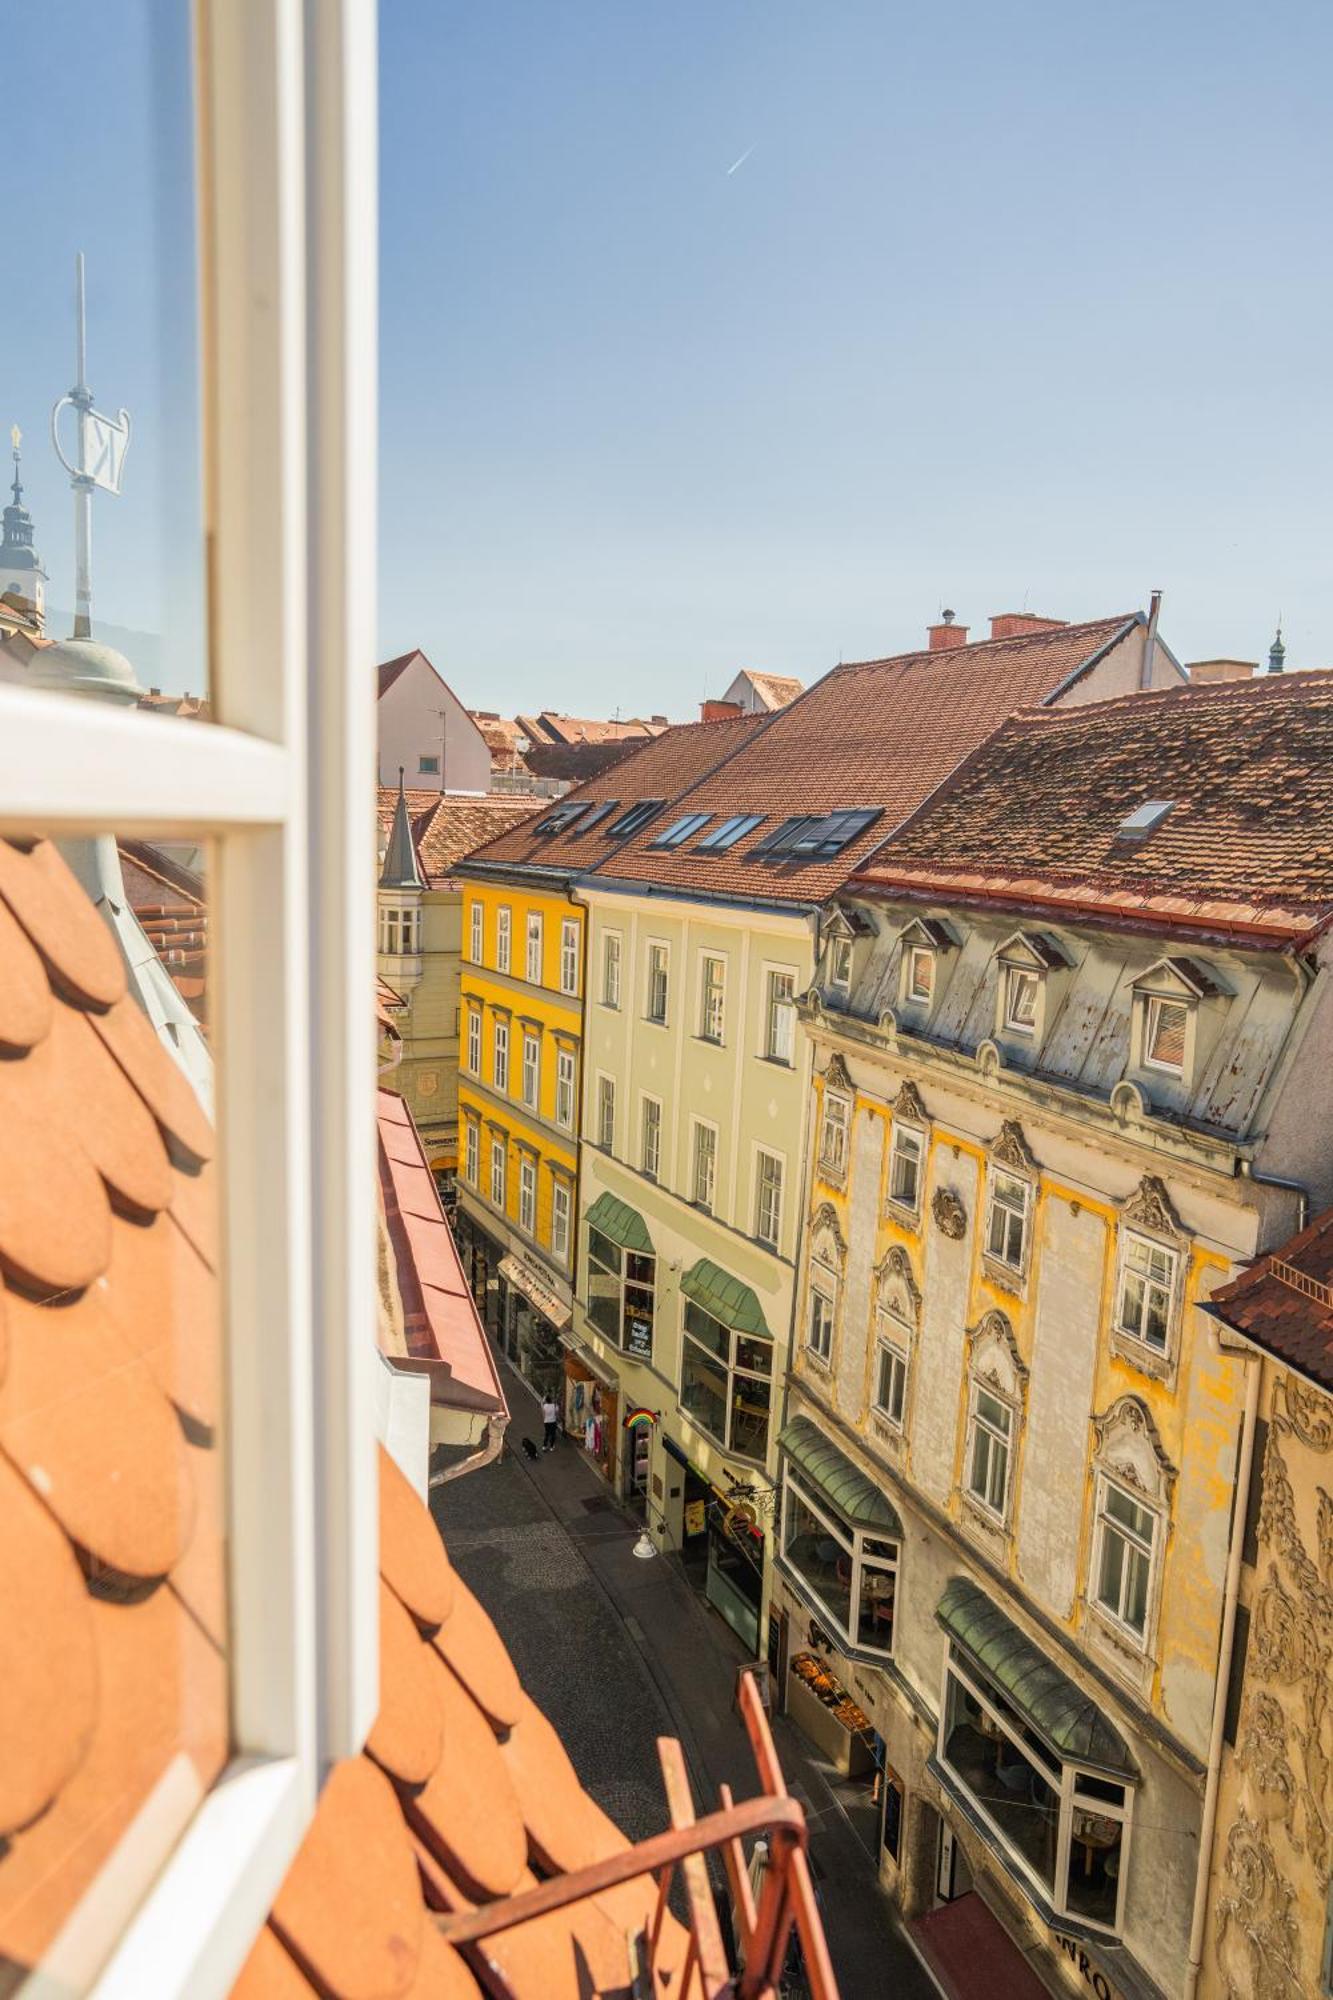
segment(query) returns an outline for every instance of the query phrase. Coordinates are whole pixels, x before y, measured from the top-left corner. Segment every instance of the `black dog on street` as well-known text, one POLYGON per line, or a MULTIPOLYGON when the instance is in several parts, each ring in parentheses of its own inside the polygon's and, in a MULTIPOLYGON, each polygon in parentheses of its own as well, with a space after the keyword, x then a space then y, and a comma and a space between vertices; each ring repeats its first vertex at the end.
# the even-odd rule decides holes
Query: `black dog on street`
POLYGON ((530 1438, 524 1437, 520 1440, 522 1450, 526 1458, 530 1460, 536 1460, 539 1454, 537 1445, 530 1438))

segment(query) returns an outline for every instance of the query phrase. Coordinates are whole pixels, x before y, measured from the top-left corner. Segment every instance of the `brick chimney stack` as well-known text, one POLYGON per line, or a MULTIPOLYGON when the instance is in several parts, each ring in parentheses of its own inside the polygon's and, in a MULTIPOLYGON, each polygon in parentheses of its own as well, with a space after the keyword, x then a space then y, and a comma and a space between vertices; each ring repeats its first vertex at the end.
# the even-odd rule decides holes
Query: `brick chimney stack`
POLYGON ((744 712, 738 702, 709 698, 701 702, 701 720, 706 723, 738 717, 744 712))
POLYGON ((1068 622, 1023 612, 1018 614, 992 614, 990 621, 990 639, 997 640, 1029 635, 1062 628, 1068 622))
POLYGON ((942 613, 940 622, 928 627, 928 647, 931 652, 958 648, 967 645, 968 628, 955 624, 956 613, 951 609, 944 609, 942 613))

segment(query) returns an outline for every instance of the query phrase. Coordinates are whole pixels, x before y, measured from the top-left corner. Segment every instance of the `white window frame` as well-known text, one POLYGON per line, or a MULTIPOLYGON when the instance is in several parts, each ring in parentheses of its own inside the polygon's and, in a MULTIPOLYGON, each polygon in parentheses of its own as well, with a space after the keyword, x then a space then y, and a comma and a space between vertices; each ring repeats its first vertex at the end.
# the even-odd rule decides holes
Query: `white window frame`
POLYGON ((623 938, 619 931, 609 929, 603 932, 602 945, 602 974, 601 1005, 617 1011, 621 1004, 623 953, 623 938))
POLYGON ((825 1089, 823 1100, 817 1165, 822 1175, 840 1180, 845 1179, 849 1153, 853 1102, 845 1094, 825 1089), (836 1136, 837 1144, 830 1143, 836 1136))
POLYGON ((470 962, 479 966, 484 963, 484 904, 478 899, 474 899, 470 905, 470 943, 469 952, 470 962))
POLYGON ((725 1039, 726 988, 727 963, 725 956, 716 952, 703 952, 700 959, 699 1016, 698 1039, 723 1047, 725 1039))
POLYGON ((616 1130, 616 1079, 605 1072, 599 1072, 596 1079, 596 1143, 609 1153, 614 1153, 616 1130))
POLYGON ((876 1309, 875 1320, 876 1337, 873 1363, 874 1371, 872 1384, 871 1407, 877 1417, 898 1434, 903 1434, 906 1428, 910 1357, 910 1330, 894 1315, 881 1307, 876 1309), (899 1409, 895 1415, 891 1406, 881 1401, 880 1392, 884 1361, 886 1357, 899 1385, 899 1409))
POLYGON ((827 988, 830 992, 845 999, 850 997, 853 963, 853 947, 851 938, 834 934, 829 943, 827 988))
POLYGON ((806 1345, 810 1354, 826 1368, 832 1366, 832 1353, 836 1330, 839 1275, 823 1258, 814 1258, 811 1268, 806 1325, 806 1345), (817 1312, 817 1304, 826 1309, 822 1312, 817 1312), (815 1338, 817 1327, 821 1337, 815 1338))
POLYGON ((1146 1654, 1150 1649, 1153 1636, 1157 1580, 1164 1526, 1161 1512, 1144 1493, 1101 1470, 1096 1477, 1095 1521, 1088 1595, 1100 1616, 1107 1620, 1131 1647, 1146 1654), (1114 1535, 1124 1543, 1131 1556, 1143 1560, 1146 1569, 1143 1626, 1137 1627, 1123 1615, 1124 1581, 1128 1569, 1122 1568, 1121 1604, 1112 1606, 1101 1595, 1101 1581, 1107 1536, 1114 1535), (1115 1490, 1150 1519, 1151 1533, 1147 1542, 1126 1524, 1108 1515, 1107 1503, 1109 1490, 1115 1490))
POLYGON ((964 1490, 969 1502, 1001 1526, 1008 1523, 1012 1504, 1016 1467, 1020 1413, 1018 1406, 994 1384, 974 1377, 970 1383, 963 1477, 964 1490), (991 1497, 991 1480, 987 1478, 985 1491, 979 1491, 975 1483, 982 1437, 987 1440, 986 1460, 988 1472, 998 1449, 1004 1453, 1004 1477, 998 1505, 991 1497), (979 1410, 979 1398, 986 1396, 1003 1410, 1006 1428, 979 1410))
POLYGON ((787 1067, 795 1067, 796 1033, 796 1019, 795 996, 797 976, 793 968, 781 966, 765 967, 764 996, 764 1013, 760 1054, 766 1060, 787 1067), (789 982, 790 990, 785 998, 779 998, 774 990, 781 981, 789 982))
POLYGON ((522 1101, 527 1108, 536 1111, 539 1106, 540 1082, 540 1035, 532 1029, 524 1028, 522 1035, 521 1062, 521 1089, 522 1101))
POLYGON ((1169 1362, 1175 1351, 1177 1305, 1183 1256, 1179 1248, 1141 1231, 1121 1227, 1114 1296, 1114 1330, 1120 1337, 1159 1362, 1169 1362), (1160 1347, 1148 1340, 1142 1330, 1127 1323, 1124 1306, 1127 1283, 1131 1276, 1141 1278, 1143 1285, 1143 1317, 1146 1322, 1149 1292, 1165 1292, 1165 1338, 1160 1347), (1138 1249, 1169 1259, 1170 1277, 1165 1283, 1146 1274, 1131 1271, 1131 1260, 1138 1249))
POLYGON ((640 1130, 640 1167, 645 1177, 654 1181, 660 1180, 661 1168, 661 1144, 662 1108, 661 1099, 644 1092, 641 1097, 640 1130))
POLYGON ((1036 1037, 1041 1019, 1043 980, 1042 974, 1033 968, 1006 964, 1002 969, 1004 983, 1001 1023, 1002 1032, 1032 1039, 1036 1037), (1033 992, 1032 1019, 1025 1021, 1016 1012, 1019 994, 1029 989, 1033 992))
POLYGON ((375 949, 375 863, 361 808, 375 787, 374 638, 375 452, 376 178, 375 17, 366 0, 305 11, 292 0, 199 12, 199 201, 205 518, 210 550, 210 725, 0 686, 0 795, 7 832, 171 834, 183 828, 215 839, 208 917, 228 946, 210 967, 210 1002, 218 1049, 219 1194, 224 1222, 225 1520, 231 1761, 150 1858, 138 1827, 118 1856, 136 1875, 132 1917, 111 1889, 115 1858, 62 1933, 61 1979, 111 2000, 219 2000, 229 1992, 307 1828, 325 1770, 361 1747, 379 1709, 377 1456, 372 1422, 375 1320, 374 1044, 366 970, 375 949))
POLYGON ((525 1151, 520 1151, 519 1169, 518 1221, 520 1227, 530 1236, 535 1235, 536 1226, 537 1162, 533 1155, 525 1151))
POLYGON ((497 908, 496 929, 496 969, 508 975, 512 968, 512 911, 509 905, 502 905, 497 908))
POLYGON ((927 1135, 921 1128, 895 1117, 892 1125, 888 1166, 887 1201, 891 1208, 914 1217, 920 1216, 927 1158, 927 1135), (894 1192, 895 1172, 898 1160, 911 1156, 915 1169, 915 1194, 911 1202, 894 1192), (914 1155, 910 1153, 913 1145, 917 1149, 914 1155))
POLYGON ((466 1069, 469 1074, 480 1078, 481 1070, 482 1020, 482 1011, 480 1005, 470 1004, 468 1010, 466 1045, 466 1069))
POLYGON ((573 1132, 577 1097, 577 1060, 573 1049, 557 1046, 555 1114, 555 1122, 560 1129, 573 1132), (562 1116, 562 1108, 566 1114, 562 1116))
POLYGON ((561 935, 560 987, 563 994, 577 996, 579 988, 578 970, 579 964, 579 925, 577 919, 562 919, 561 935))
POLYGON ((644 1020, 654 1026, 667 1027, 669 1020, 670 996, 670 947, 665 941, 658 939, 647 940, 645 955, 646 965, 644 1020), (661 1012, 654 1012, 658 970, 657 959, 660 954, 661 996, 661 1012))
POLYGON ((756 1240, 777 1253, 781 1244, 785 1193, 785 1159, 782 1154, 761 1145, 756 1145, 754 1155, 754 1206, 753 1229, 756 1240), (776 1191, 765 1186, 765 1166, 776 1169, 776 1191), (766 1193, 771 1197, 767 1203, 772 1215, 765 1216, 766 1193), (771 1225, 767 1230, 764 1226, 766 1220, 771 1225))
POLYGON ((762 1334, 743 1335, 691 1300, 681 1301, 679 1408, 685 1419, 728 1454, 751 1463, 763 1464, 773 1432, 774 1402, 774 1342, 762 1334), (697 1408, 686 1408, 686 1363, 692 1352, 703 1355, 725 1378, 723 1429, 721 1434, 711 1428, 697 1408), (735 1406, 741 1383, 763 1383, 769 1391, 763 1452, 744 1452, 735 1438, 735 1406), (726 1354, 720 1355, 690 1327, 689 1316, 692 1310, 717 1327, 726 1354), (742 1364, 738 1357, 744 1342, 752 1348, 762 1344, 768 1352, 768 1367, 762 1370, 742 1364))
POLYGON ((1032 1182, 1004 1167, 991 1166, 988 1176, 986 1222, 983 1249, 986 1260, 994 1266, 1013 1275, 1021 1275, 1026 1270, 1030 1252, 1034 1205, 1032 1182), (1016 1261, 991 1247, 995 1216, 1002 1212, 1008 1218, 1020 1215, 1020 1235, 1019 1254, 1016 1261), (1011 1203, 1000 1199, 1001 1183, 1010 1184, 1023 1191, 1023 1205, 1021 1211, 1015 1210, 1011 1203))
POLYGON ((474 1118, 465 1120, 464 1149, 464 1179, 475 1188, 479 1185, 480 1138, 479 1128, 474 1118))
POLYGON ((711 1121, 696 1118, 691 1121, 690 1171, 690 1202, 710 1215, 716 1212, 718 1161, 718 1127, 711 1121), (701 1168, 707 1167, 705 1192, 701 1194, 701 1168), (708 1143, 705 1148, 700 1142, 706 1139, 708 1143))
POLYGON ((913 944, 908 946, 904 961, 902 998, 908 1004, 926 1007, 933 1003, 935 983, 938 971, 938 954, 936 948, 929 945, 913 944), (926 967, 925 992, 918 990, 917 969, 920 964, 926 967))
POLYGON ((867 1647, 859 1635, 862 1584, 866 1571, 894 1576, 896 1599, 902 1561, 902 1538, 887 1529, 857 1529, 818 1497, 812 1486, 793 1473, 789 1463, 783 1469, 779 1559, 820 1607, 821 1615, 846 1644, 859 1653, 894 1658, 899 1621, 895 1611, 892 1642, 888 1648, 867 1647), (818 1589, 787 1555, 791 1500, 793 1496, 821 1523, 848 1558, 851 1575, 849 1585, 849 1616, 846 1625, 825 1603, 818 1589), (867 1542, 895 1543, 899 1552, 895 1558, 865 1552, 867 1542))
POLYGON ((496 1015, 493 1021, 492 1074, 492 1086, 498 1094, 508 1095, 509 1083, 510 1028, 508 1017, 496 1015))
POLYGON ((502 1216, 506 1211, 507 1185, 507 1139, 497 1134, 493 1134, 491 1143, 489 1193, 490 1205, 502 1216))
POLYGON ((1189 1074, 1193 1043, 1193 1027, 1197 1014, 1197 1004, 1185 998, 1172 995, 1146 994, 1142 999, 1143 1014, 1141 1066, 1150 1071, 1184 1080, 1189 1074), (1150 1054, 1163 1007, 1178 1007, 1184 1015, 1182 1059, 1178 1064, 1156 1058, 1150 1054))
POLYGON ((568 1264, 569 1258, 571 1227, 571 1191, 566 1182, 558 1176, 553 1175, 552 1182, 550 1245, 552 1255, 563 1264, 568 1264))
POLYGON ((542 983, 543 921, 541 912, 531 911, 526 915, 525 932, 525 977, 528 984, 539 987, 542 983))

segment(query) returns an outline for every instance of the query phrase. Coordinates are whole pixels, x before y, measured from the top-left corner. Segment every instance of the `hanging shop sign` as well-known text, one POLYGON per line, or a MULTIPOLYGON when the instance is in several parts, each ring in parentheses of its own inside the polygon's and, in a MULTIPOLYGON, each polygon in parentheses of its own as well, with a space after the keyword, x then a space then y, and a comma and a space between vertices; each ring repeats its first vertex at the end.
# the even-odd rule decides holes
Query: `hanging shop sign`
POLYGON ((643 1407, 634 1407, 627 1412, 623 1420, 623 1426, 626 1431, 651 1430, 655 1429, 660 1421, 660 1412, 656 1412, 643 1407))

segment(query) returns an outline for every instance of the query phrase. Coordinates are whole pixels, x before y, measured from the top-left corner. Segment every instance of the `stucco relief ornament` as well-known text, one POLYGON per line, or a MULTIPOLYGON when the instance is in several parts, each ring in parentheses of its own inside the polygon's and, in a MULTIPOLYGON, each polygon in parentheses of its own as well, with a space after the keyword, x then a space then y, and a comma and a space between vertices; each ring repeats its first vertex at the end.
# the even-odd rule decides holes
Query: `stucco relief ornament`
POLYGON ((905 1079, 892 1103, 892 1108, 895 1118, 922 1125, 929 1124, 928 1115, 916 1085, 909 1079, 905 1079))
POLYGON ((1258 1690, 1247 1703, 1245 1723, 1236 1756, 1259 1798, 1263 1820, 1283 1825, 1294 1852, 1302 1853, 1305 1848, 1294 1827, 1300 1787, 1289 1760, 1286 1718, 1279 1700, 1273 1695, 1258 1690))
POLYGON ((919 1319, 921 1293, 915 1281, 907 1254, 899 1244, 888 1249, 875 1272, 880 1306, 908 1325, 916 1325, 919 1319))
POLYGON ((1158 1235, 1180 1239, 1184 1234, 1164 1183, 1156 1176, 1144 1175, 1133 1193, 1123 1205, 1121 1212, 1123 1221, 1158 1235))
POLYGON ((1224 1872, 1234 1891, 1217 1900, 1215 1956, 1230 2000, 1305 2000, 1309 1990, 1301 1974, 1299 1928, 1293 1908, 1297 1892, 1278 1870, 1272 1850, 1261 1830, 1242 1809, 1228 1832, 1224 1872))
POLYGON ((1004 1120, 1000 1133, 991 1148, 991 1156, 994 1161, 1021 1173, 1035 1174, 1037 1166, 1020 1124, 1014 1120, 1004 1120))
POLYGON ((1333 1402, 1321 1391, 1290 1376, 1285 1381, 1280 1427, 1287 1428, 1308 1448, 1320 1452, 1333 1451, 1333 1402))
POLYGON ((841 1053, 833 1051, 824 1072, 824 1081, 826 1088, 851 1094, 854 1088, 853 1083, 841 1053))
POLYGON ((936 1226, 947 1239, 961 1240, 966 1233, 967 1221, 966 1212, 961 1199, 952 1189, 938 1188, 932 1197, 931 1210, 936 1226))
POLYGON ((841 1228, 837 1210, 831 1202, 824 1200, 812 1214, 810 1222, 810 1234, 812 1243, 825 1231, 832 1237, 840 1260, 845 1259, 847 1251, 847 1244, 841 1228))
POLYGON ((972 1372, 1005 1396, 1012 1398, 1019 1395, 1028 1375, 1028 1369, 1022 1357, 1009 1319, 1001 1310, 991 1309, 969 1333, 972 1372))
POLYGON ((1131 1486, 1153 1498, 1166 1498, 1175 1481, 1176 1469, 1168 1457, 1150 1410, 1140 1398, 1126 1393, 1103 1416, 1093 1416, 1097 1453, 1107 1469, 1131 1486))

